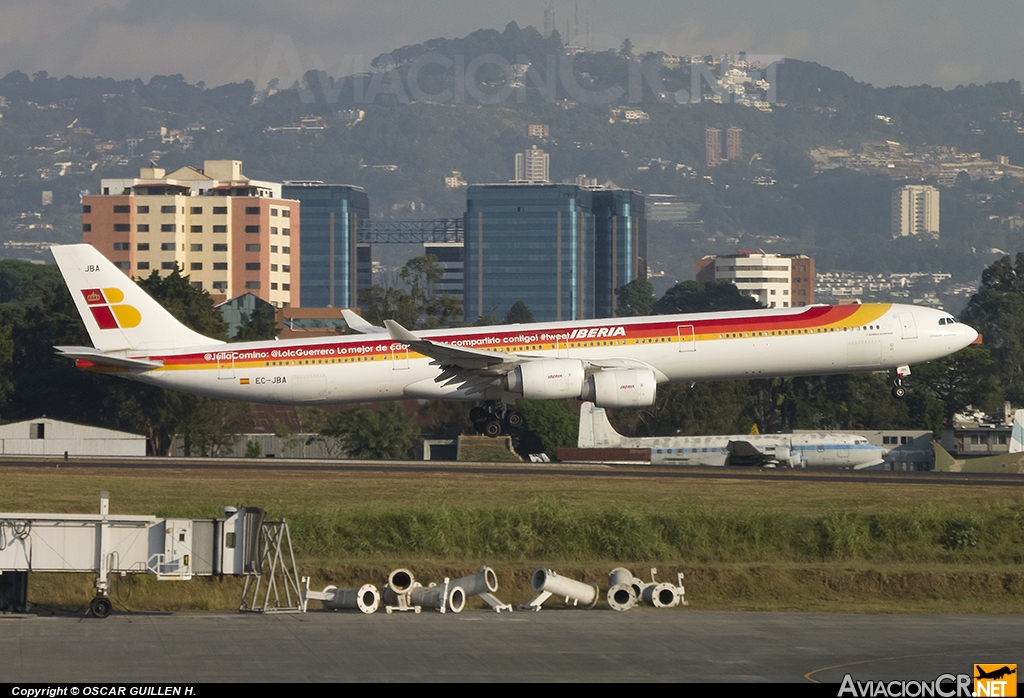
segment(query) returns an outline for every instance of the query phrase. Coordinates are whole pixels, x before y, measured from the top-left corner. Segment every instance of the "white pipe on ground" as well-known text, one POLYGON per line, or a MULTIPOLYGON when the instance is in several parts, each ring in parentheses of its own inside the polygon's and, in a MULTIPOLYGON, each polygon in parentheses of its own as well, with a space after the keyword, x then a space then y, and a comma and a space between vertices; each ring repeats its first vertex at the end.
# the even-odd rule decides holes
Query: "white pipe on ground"
POLYGON ((588 584, 564 577, 544 568, 538 568, 534 573, 531 580, 531 587, 536 592, 546 592, 552 595, 563 597, 567 600, 572 600, 574 604, 582 603, 586 608, 593 608, 599 600, 599 592, 596 584, 588 584))
POLYGON ((357 589, 353 588, 341 589, 331 586, 326 587, 323 593, 331 597, 322 601, 323 608, 331 610, 350 610, 357 609, 365 614, 374 613, 379 607, 381 600, 381 596, 376 586, 371 584, 367 584, 357 589))

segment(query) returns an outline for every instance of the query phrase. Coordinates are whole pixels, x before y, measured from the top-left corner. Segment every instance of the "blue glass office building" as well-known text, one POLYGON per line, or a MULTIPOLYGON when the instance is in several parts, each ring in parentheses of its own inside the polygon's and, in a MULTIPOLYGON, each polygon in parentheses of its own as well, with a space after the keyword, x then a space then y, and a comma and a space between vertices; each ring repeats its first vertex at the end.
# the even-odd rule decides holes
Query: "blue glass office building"
POLYGON ((357 235, 360 222, 369 218, 368 196, 362 188, 355 186, 296 181, 283 183, 282 197, 300 200, 302 221, 301 268, 301 302, 303 307, 351 307, 356 305, 359 289, 368 284, 369 252, 358 248, 357 235), (366 259, 360 260, 360 251, 366 259))
POLYGON ((595 220, 595 317, 615 317, 616 302, 614 290, 638 278, 646 278, 647 238, 644 197, 634 190, 592 190, 592 203, 595 220))
POLYGON ((500 320, 516 301, 524 301, 538 322, 594 318, 595 249, 595 228, 591 191, 574 185, 552 184, 495 184, 470 186, 468 190, 465 229, 465 286, 464 307, 467 321, 472 322, 482 316, 493 315, 500 320))

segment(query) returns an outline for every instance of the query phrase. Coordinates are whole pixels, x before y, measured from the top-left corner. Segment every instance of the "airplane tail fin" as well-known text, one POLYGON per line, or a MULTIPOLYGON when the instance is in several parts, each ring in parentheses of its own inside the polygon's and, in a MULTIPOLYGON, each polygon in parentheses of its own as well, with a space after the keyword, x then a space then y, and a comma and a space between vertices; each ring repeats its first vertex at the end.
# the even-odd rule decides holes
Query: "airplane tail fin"
POLYGON ((1009 449, 1009 453, 1018 453, 1024 451, 1024 409, 1020 410, 1016 410, 1012 424, 1011 439, 1009 449))
POLYGON ((164 350, 224 343, 219 340, 208 338, 188 328, 176 319, 93 247, 87 244, 50 247, 95 348, 103 352, 164 350))
POLYGON ((597 448, 614 447, 622 442, 623 437, 615 431, 609 422, 604 408, 596 407, 592 402, 585 402, 581 405, 578 444, 578 448, 597 448))

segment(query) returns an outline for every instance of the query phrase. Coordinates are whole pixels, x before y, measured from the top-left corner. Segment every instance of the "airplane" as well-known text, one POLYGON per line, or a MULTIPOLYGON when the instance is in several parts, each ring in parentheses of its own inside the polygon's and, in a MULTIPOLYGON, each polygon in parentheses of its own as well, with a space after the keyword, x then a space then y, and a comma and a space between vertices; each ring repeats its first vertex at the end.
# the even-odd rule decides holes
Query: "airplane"
POLYGON ((716 436, 628 438, 616 432, 610 423, 604 409, 585 401, 581 407, 578 443, 578 448, 597 448, 650 449, 651 465, 691 465, 714 466, 743 465, 748 466, 806 468, 831 467, 857 470, 882 467, 887 449, 872 445, 862 436, 829 432, 809 432, 794 434, 763 434, 716 436))
POLYGON ((362 335, 230 343, 208 338, 184 326, 89 244, 50 247, 90 337, 93 347, 55 347, 58 353, 75 360, 77 366, 171 389, 242 401, 304 405, 405 399, 453 399, 483 402, 470 412, 478 432, 494 437, 523 422, 515 406, 516 399, 584 399, 603 407, 644 407, 654 403, 658 383, 841 373, 896 368, 894 394, 902 397, 910 365, 941 358, 974 342, 978 333, 941 310, 894 304, 823 306, 552 322, 411 332, 392 320, 376 328, 349 311, 345 316, 350 326, 362 335))
POLYGON ((987 672, 979 668, 977 670, 979 674, 973 678, 980 679, 993 679, 998 680, 1010 675, 1017 673, 1016 668, 1011 669, 1010 667, 1004 665, 1003 667, 987 672))

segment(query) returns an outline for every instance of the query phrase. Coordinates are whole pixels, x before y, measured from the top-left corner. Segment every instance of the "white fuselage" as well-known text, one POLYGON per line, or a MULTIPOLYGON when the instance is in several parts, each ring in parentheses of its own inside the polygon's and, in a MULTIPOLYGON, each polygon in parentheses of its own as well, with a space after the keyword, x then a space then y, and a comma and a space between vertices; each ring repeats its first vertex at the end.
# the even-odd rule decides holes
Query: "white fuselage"
POLYGON ((651 464, 680 465, 734 465, 742 463, 798 468, 846 468, 859 469, 882 466, 887 449, 870 444, 864 437, 848 434, 822 432, 818 433, 683 437, 667 437, 624 439, 621 448, 651 448, 651 464), (762 464, 730 454, 730 446, 738 443, 748 444, 759 451, 764 460, 762 464))
MULTIPOLYGON (((421 331, 418 336, 433 342, 519 357, 582 360, 588 371, 599 371, 610 366, 651 370, 658 382, 751 378, 782 375, 814 375, 890 369, 940 358, 969 345, 978 334, 942 311, 912 306, 873 304, 711 313, 421 331)), ((159 368, 144 371, 122 370, 122 375, 156 385, 214 396, 257 402, 309 404, 414 398, 515 399, 515 395, 465 394, 455 385, 446 387, 434 381, 442 369, 385 333, 310 339, 226 344, 148 353, 130 350, 124 356, 162 363, 159 368)))

